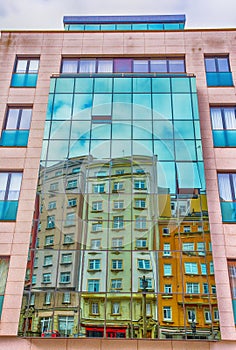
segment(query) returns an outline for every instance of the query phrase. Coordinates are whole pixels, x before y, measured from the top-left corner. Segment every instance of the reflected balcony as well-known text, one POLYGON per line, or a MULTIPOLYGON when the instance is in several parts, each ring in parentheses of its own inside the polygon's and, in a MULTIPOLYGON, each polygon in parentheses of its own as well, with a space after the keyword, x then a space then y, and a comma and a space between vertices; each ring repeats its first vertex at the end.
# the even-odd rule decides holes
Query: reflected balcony
POLYGON ((207 84, 208 87, 233 86, 232 72, 206 72, 206 76, 207 84))
POLYGON ((36 87, 38 75, 37 73, 24 74, 22 73, 15 73, 12 75, 11 86, 12 87, 36 87))

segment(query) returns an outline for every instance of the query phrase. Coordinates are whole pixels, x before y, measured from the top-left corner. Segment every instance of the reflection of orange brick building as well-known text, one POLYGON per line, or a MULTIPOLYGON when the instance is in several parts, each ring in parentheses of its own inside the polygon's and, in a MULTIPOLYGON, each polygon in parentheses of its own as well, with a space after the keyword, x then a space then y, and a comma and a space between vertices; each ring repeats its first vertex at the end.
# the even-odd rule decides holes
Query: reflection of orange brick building
POLYGON ((159 255, 160 271, 160 284, 159 309, 160 331, 168 337, 172 334, 181 337, 181 329, 185 327, 189 328, 189 338, 197 336, 192 332, 193 322, 196 324, 196 332, 199 338, 203 338, 207 335, 214 333, 217 338, 219 319, 216 298, 216 293, 211 246, 206 198, 204 196, 192 198, 185 197, 178 204, 180 208, 176 208, 175 203, 167 194, 165 203, 163 194, 160 203, 160 207, 163 208, 159 222, 160 251, 159 255), (204 213, 199 217, 200 212, 204 213))

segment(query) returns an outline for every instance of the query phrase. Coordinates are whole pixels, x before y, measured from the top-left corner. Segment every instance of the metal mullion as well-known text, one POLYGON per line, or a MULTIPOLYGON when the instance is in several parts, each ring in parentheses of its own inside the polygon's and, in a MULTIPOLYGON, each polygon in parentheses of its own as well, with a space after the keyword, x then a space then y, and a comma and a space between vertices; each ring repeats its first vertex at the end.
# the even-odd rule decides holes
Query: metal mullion
POLYGON ((26 72, 24 73, 29 74, 29 69, 31 60, 29 58, 27 61, 26 72))
POLYGON ((22 116, 23 112, 22 114, 22 109, 19 109, 18 117, 17 122, 16 129, 19 130, 20 128, 20 127, 22 116))
POLYGON ((8 173, 8 177, 6 187, 4 199, 4 201, 7 201, 8 199, 9 191, 11 182, 11 178, 12 174, 10 173, 8 173))

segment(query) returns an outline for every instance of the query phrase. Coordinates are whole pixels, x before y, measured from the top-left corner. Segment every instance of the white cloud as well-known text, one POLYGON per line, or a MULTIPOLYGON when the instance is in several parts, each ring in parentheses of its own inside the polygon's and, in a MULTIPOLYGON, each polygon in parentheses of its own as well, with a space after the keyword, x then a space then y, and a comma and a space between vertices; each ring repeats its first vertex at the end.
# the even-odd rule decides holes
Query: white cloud
POLYGON ((51 0, 7 0, 9 1, 0 0, 0 29, 63 29, 63 15, 102 15, 157 14, 186 14, 187 20, 187 28, 208 27, 236 27, 236 17, 234 12, 235 4, 235 0, 170 0, 166 1, 140 0, 85 0, 69 0, 65 1, 51 0))

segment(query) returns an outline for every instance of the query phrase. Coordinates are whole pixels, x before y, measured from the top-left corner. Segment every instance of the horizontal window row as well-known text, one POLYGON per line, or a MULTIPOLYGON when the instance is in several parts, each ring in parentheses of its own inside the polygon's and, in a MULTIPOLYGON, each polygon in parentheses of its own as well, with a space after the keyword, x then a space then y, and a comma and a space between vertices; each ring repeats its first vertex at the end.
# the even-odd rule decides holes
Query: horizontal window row
POLYGON ((142 31, 151 30, 149 31, 156 30, 179 30, 184 29, 184 23, 123 23, 117 24, 113 23, 115 24, 65 24, 65 30, 72 31, 142 31))
MULTIPOLYGON (((143 59, 122 58, 104 59, 88 59, 62 58, 61 72, 66 74, 89 73, 127 73, 131 72, 136 73, 146 73, 150 72, 161 73, 185 73, 185 60, 181 58, 143 59)), ((208 86, 233 86, 232 74, 230 73, 229 56, 206 56, 205 59, 206 77, 208 86)), ((14 72, 12 77, 11 86, 16 87, 26 86, 29 87, 35 87, 37 82, 37 75, 39 68, 39 58, 31 58, 17 57, 14 68, 14 72)))

